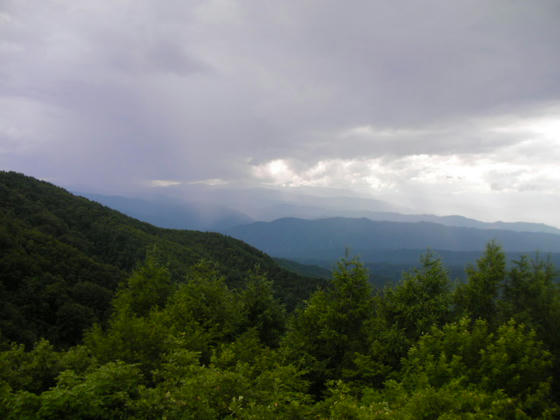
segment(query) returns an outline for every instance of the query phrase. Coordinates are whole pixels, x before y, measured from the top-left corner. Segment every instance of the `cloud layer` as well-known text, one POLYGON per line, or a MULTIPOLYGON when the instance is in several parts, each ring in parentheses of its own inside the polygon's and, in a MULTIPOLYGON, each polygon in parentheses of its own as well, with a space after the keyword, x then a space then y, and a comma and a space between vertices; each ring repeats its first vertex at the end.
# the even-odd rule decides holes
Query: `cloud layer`
POLYGON ((556 170, 560 154, 560 24, 560 4, 557 0, 437 1, 257 1, 208 0, 190 1, 121 0, 117 1, 5 0, 0 3, 0 158, 1 167, 21 171, 62 184, 118 192, 178 185, 263 186, 287 189, 306 187, 346 189, 358 194, 386 199, 415 211, 454 212, 486 219, 490 217, 535 220, 560 225, 560 219, 551 208, 560 197, 560 171, 556 170))

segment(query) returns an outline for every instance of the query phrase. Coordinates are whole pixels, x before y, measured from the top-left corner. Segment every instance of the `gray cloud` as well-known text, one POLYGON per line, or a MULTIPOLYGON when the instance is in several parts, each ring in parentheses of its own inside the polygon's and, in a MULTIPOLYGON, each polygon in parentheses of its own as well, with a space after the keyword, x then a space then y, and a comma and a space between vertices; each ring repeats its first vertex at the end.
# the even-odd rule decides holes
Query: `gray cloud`
POLYGON ((94 189, 111 184, 116 192, 143 187, 153 180, 188 183, 210 180, 256 186, 275 179, 266 174, 268 162, 282 160, 289 169, 282 176, 322 188, 342 188, 350 182, 364 194, 378 192, 372 185, 412 194, 421 187, 427 195, 449 185, 450 191, 482 190, 499 192, 533 190, 557 192, 550 170, 551 161, 560 155, 560 139, 553 140, 554 131, 545 133, 517 126, 545 117, 552 121, 560 120, 560 56, 557 51, 560 40, 560 4, 555 0, 443 1, 295 1, 270 2, 221 0, 191 1, 28 1, 6 0, 0 6, 0 163, 4 168, 22 171, 67 185, 78 184, 94 189), (535 177, 526 176, 508 185, 509 174, 527 174, 527 166, 542 167, 535 177), (473 165, 474 176, 456 175, 451 168, 456 164, 464 168, 473 165))

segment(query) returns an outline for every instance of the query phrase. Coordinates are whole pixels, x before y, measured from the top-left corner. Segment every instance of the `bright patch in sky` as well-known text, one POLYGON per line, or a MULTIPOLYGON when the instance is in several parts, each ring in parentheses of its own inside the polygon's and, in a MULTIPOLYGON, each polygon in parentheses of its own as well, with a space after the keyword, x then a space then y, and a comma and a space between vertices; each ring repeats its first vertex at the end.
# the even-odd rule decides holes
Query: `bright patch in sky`
POLYGON ((167 187, 176 186, 181 184, 181 182, 172 180, 153 180, 149 182, 152 187, 163 187, 163 188, 167 187))
POLYGON ((187 184, 195 185, 200 184, 210 186, 214 186, 227 185, 228 181, 222 179, 216 178, 210 178, 212 179, 208 179, 193 181, 191 181, 187 184))
MULTIPOLYGON (((502 144, 496 139, 496 147, 489 153, 473 149, 472 153, 454 153, 443 145, 441 149, 442 153, 391 154, 378 157, 346 159, 323 159, 309 166, 292 159, 275 159, 252 168, 252 173, 258 180, 267 184, 288 187, 315 186, 351 189, 361 194, 373 194, 383 192, 394 192, 416 187, 426 188, 431 187, 439 191, 446 191, 455 194, 535 191, 550 194, 560 194, 560 173, 557 162, 560 145, 560 118, 526 119, 508 120, 507 125, 494 125, 485 121, 477 122, 480 137, 486 136, 491 142, 496 133, 509 136, 517 141, 502 144)), ((395 148, 399 142, 407 142, 411 135, 416 143, 421 141, 423 136, 452 132, 459 133, 462 127, 407 130, 375 129, 371 126, 363 125, 347 130, 342 134, 344 138, 361 137, 373 142, 389 138, 395 148)))

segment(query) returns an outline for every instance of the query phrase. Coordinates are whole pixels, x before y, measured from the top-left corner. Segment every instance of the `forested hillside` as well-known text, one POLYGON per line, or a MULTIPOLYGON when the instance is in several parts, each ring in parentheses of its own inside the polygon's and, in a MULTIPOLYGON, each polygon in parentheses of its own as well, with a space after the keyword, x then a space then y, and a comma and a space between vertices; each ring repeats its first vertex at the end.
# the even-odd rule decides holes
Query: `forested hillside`
POLYGON ((181 282, 191 266, 204 260, 214 265, 230 287, 242 287, 251 273, 256 270, 274 282, 274 294, 290 309, 324 283, 323 280, 303 277, 280 268, 270 257, 243 242, 220 234, 162 229, 139 221, 84 198, 75 196, 54 185, 12 172, 0 172, 0 313, 0 327, 3 337, 29 344, 43 336, 60 345, 76 344, 80 340, 82 330, 97 321, 105 321, 109 315, 111 298, 118 286, 149 253, 165 263, 174 282, 181 282))
POLYGON ((0 187, 2 208, 1 243, 2 317, 0 348, 0 417, 8 419, 112 419, 117 418, 166 419, 317 419, 558 418, 560 414, 560 296, 555 268, 546 259, 521 257, 507 269, 505 254, 498 243, 488 242, 481 257, 467 268, 466 282, 454 288, 443 261, 429 251, 422 256, 416 269, 406 273, 394 287, 372 288, 365 267, 358 259, 341 259, 329 283, 297 276, 279 269, 269 257, 236 240, 219 235, 157 229, 42 182, 13 173, 2 173, 0 187))

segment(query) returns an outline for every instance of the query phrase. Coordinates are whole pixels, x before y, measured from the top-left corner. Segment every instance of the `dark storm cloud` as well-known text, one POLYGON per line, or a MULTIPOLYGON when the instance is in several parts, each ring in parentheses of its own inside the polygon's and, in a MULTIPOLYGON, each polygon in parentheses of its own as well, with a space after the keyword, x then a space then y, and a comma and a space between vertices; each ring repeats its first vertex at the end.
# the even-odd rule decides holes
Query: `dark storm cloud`
MULTIPOLYGON (((208 182, 239 181, 258 183, 271 170, 284 180, 292 177, 298 185, 320 175, 324 185, 344 185, 354 173, 365 178, 376 167, 372 180, 391 173, 395 180, 382 185, 397 189, 404 165, 412 175, 418 172, 416 156, 433 155, 435 167, 446 162, 485 162, 477 179, 496 173, 492 188, 503 191, 508 174, 525 174, 518 161, 529 155, 531 165, 548 164, 558 150, 534 151, 526 141, 544 144, 550 138, 526 129, 509 129, 522 121, 540 118, 545 111, 553 121, 559 118, 560 75, 560 4, 557 0, 539 1, 507 0, 491 1, 287 1, 123 1, 7 0, 0 3, 0 165, 69 184, 78 183, 95 187, 112 183, 117 190, 154 181, 208 182), (341 177, 325 176, 329 170, 341 177), (282 164, 265 166, 280 159, 282 164)), ((550 179, 546 168, 535 182, 517 180, 514 185, 543 185, 550 179)))

